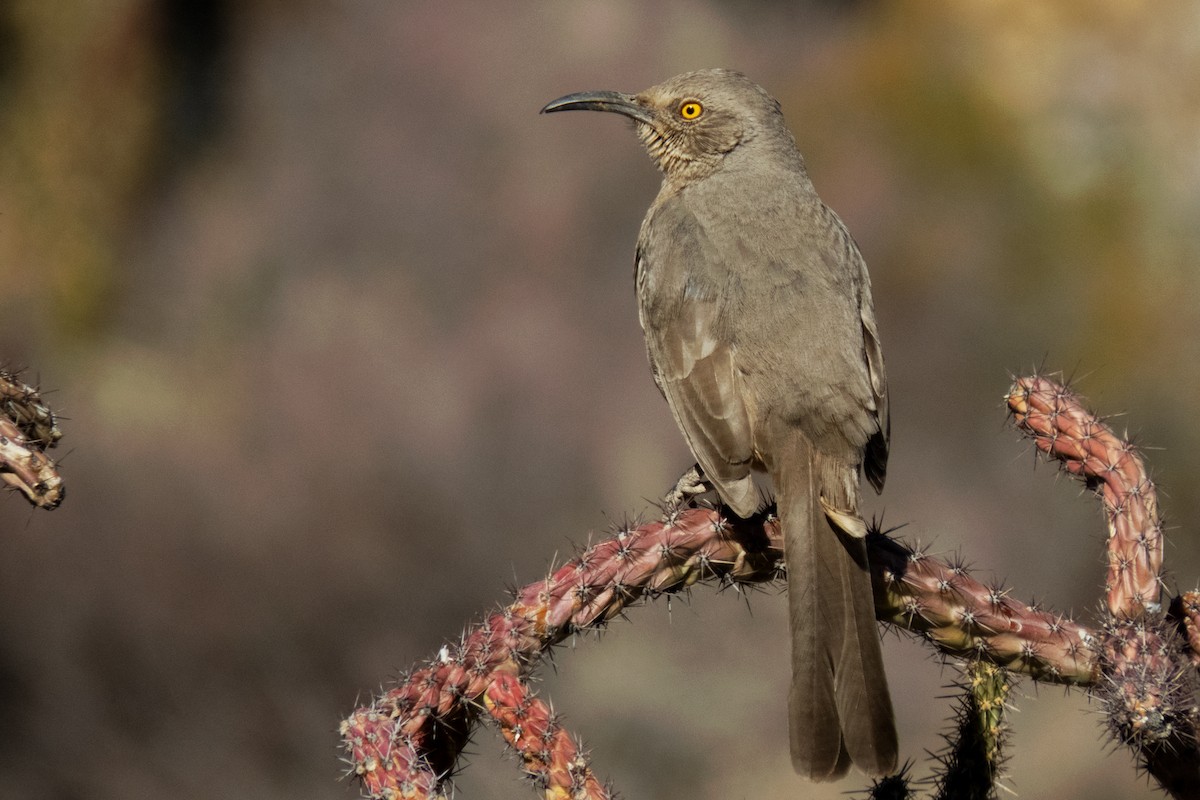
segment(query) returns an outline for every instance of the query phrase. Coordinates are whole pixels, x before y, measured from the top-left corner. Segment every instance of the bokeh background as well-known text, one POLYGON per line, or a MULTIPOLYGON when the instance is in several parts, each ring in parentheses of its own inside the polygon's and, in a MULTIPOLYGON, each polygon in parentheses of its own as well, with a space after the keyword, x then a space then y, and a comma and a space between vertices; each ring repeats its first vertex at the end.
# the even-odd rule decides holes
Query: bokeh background
MULTIPOLYGON (((55 513, 32 512, 15 494, 0 498, 0 796, 16 798, 351 798, 357 789, 339 776, 336 724, 358 702, 503 598, 505 586, 540 579, 553 558, 648 507, 689 461, 645 364, 631 286, 633 239, 659 179, 622 121, 598 115, 537 116, 541 104, 570 90, 638 89, 690 68, 723 65, 745 70, 781 100, 820 191, 852 229, 870 263, 891 381, 894 439, 887 491, 870 508, 939 552, 957 552, 1017 594, 1090 618, 1101 592, 1103 524, 1095 502, 1042 464, 1005 424, 1001 400, 1011 374, 1039 366, 1071 372, 1093 403, 1147 446, 1172 528, 1166 563, 1186 588, 1200 576, 1200 454, 1200 6, 1188 0, 1022 2, 925 0, 532 3, 113 0, 78 5, 9 0, 0 9, 0 361, 29 367, 64 416, 67 502, 55 513)), ((562 649, 541 687, 592 751, 596 769, 630 798, 833 797, 862 781, 814 789, 793 776, 786 751, 784 600, 775 592, 715 594, 703 588, 562 649)), ((1153 798, 1125 752, 1104 745, 1097 713, 1082 696, 1024 682, 1016 702, 1010 784, 1024 797, 1153 798)), ((922 762, 946 728, 953 672, 906 638, 886 641, 905 757, 922 762)), ((532 797, 496 735, 479 733, 458 790, 471 799, 532 797)))

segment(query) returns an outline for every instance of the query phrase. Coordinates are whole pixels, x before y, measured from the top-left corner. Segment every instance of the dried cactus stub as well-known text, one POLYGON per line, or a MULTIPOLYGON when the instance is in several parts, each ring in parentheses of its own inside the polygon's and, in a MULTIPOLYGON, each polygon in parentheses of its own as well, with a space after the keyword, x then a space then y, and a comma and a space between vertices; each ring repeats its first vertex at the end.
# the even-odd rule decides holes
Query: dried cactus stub
POLYGON ((20 381, 17 375, 7 370, 0 369, 0 482, 18 490, 34 505, 46 509, 53 509, 62 501, 64 494, 63 482, 54 461, 45 455, 45 450, 55 446, 62 437, 55 415, 42 401, 38 391, 20 381))

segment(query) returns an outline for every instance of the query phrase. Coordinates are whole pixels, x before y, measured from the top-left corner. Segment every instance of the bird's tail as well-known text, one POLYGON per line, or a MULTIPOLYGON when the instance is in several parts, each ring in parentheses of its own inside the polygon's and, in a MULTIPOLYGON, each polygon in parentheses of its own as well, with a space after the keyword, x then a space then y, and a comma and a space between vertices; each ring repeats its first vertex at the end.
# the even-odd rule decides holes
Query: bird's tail
POLYGON ((815 452, 805 438, 795 434, 793 446, 779 458, 774 477, 785 543, 792 647, 792 682, 789 700, 789 719, 792 761, 797 772, 813 780, 826 781, 843 777, 852 763, 868 774, 883 775, 896 770, 897 739, 876 624, 870 576, 857 504, 856 472, 850 464, 837 463, 815 452), (858 526, 845 526, 847 519, 859 520, 858 526))

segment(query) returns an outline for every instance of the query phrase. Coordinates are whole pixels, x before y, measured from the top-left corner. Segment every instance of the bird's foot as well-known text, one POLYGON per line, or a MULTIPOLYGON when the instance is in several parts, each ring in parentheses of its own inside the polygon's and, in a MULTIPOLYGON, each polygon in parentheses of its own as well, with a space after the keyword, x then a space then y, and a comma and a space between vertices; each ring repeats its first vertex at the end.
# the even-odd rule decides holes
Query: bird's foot
POLYGON ((711 483, 706 479, 698 465, 694 465, 680 476, 675 485, 663 498, 661 502, 665 520, 674 519, 682 509, 694 506, 696 498, 713 490, 711 483))

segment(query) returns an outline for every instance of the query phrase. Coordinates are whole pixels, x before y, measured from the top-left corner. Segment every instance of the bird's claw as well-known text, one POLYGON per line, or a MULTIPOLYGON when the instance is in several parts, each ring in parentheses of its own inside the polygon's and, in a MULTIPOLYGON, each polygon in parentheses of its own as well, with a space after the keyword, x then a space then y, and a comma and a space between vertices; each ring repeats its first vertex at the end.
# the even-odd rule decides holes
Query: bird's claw
POLYGON ((664 512, 664 519, 672 519, 682 510, 693 505, 695 498, 710 491, 714 488, 703 475, 698 465, 694 465, 679 477, 674 486, 662 499, 662 505, 664 512))

